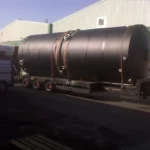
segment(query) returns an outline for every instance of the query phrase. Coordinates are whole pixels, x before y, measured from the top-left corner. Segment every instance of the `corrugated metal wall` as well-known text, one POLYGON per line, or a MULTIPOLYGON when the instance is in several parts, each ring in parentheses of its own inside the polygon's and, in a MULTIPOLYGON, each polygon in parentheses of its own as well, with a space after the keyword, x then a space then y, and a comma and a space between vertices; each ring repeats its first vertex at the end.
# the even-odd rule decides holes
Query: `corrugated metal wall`
POLYGON ((63 32, 69 30, 82 29, 88 29, 97 28, 97 21, 99 17, 105 19, 105 24, 101 27, 126 26, 134 24, 145 24, 146 26, 150 26, 150 0, 102 0, 73 14, 55 22, 52 24, 36 22, 27 21, 21 20, 17 20, 9 24, 1 30, 0 31, 0 42, 15 41, 19 41, 28 36, 34 34, 40 34, 56 32, 63 32))
POLYGON ((84 29, 97 28, 97 18, 100 17, 104 17, 106 20, 106 27, 118 26, 122 26, 127 25, 125 26, 136 24, 145 24, 146 26, 150 26, 150 21, 149 17, 150 11, 150 0, 102 0, 90 6, 71 15, 55 22, 53 24, 53 32, 57 32, 70 30, 77 29, 77 28, 84 29))
POLYGON ((40 34, 49 33, 50 31, 50 25, 46 23, 34 22, 19 20, 15 20, 15 21, 11 23, 6 26, 1 30, 0 31, 0 42, 9 41, 17 41, 22 39, 30 35, 35 34, 40 34))

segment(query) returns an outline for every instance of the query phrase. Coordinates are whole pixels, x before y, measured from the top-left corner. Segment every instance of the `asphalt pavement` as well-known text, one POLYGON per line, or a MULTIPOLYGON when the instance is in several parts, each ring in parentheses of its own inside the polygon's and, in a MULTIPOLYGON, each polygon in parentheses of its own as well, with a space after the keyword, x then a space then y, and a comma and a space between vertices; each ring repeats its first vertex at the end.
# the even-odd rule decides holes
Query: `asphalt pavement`
POLYGON ((18 86, 13 88, 5 95, 1 96, 0 115, 0 139, 1 139, 0 143, 1 147, 7 144, 9 140, 19 137, 31 135, 39 133, 56 140, 62 143, 75 149, 124 149, 122 148, 133 149, 139 147, 143 142, 148 148, 149 149, 148 145, 150 138, 150 105, 140 104, 131 102, 123 101, 116 101, 114 96, 111 100, 109 95, 109 100, 103 96, 103 100, 95 100, 87 98, 82 98, 75 96, 57 93, 48 93, 44 91, 37 91, 33 89, 26 89, 22 87, 18 86))

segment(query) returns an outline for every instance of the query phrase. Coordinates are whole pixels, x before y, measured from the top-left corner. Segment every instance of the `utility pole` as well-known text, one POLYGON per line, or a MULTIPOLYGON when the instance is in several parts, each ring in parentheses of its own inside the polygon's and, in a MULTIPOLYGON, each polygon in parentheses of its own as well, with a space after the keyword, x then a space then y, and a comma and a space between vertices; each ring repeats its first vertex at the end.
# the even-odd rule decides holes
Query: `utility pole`
POLYGON ((45 19, 45 23, 48 23, 48 19, 45 19))

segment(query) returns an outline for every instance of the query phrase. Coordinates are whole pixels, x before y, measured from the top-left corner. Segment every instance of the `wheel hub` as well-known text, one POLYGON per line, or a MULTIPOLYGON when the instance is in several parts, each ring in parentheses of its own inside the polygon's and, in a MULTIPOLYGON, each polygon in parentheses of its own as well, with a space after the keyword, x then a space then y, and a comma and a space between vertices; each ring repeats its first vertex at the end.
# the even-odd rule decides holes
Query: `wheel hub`
POLYGON ((36 82, 36 86, 39 87, 39 82, 36 82))
POLYGON ((48 84, 48 89, 51 89, 51 84, 48 84))

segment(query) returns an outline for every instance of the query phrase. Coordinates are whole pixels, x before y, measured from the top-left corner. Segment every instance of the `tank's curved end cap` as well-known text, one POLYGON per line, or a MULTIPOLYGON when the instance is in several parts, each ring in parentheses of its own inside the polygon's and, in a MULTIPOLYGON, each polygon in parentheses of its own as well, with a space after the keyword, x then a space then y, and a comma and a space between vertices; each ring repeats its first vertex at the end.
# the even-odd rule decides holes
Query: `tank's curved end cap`
POLYGON ((148 29, 145 25, 141 24, 138 24, 131 26, 131 30, 132 34, 135 38, 133 39, 137 39, 138 42, 138 39, 143 41, 143 43, 144 41, 147 46, 147 50, 148 48, 150 51, 150 33, 148 29))
POLYGON ((129 47, 129 55, 128 53, 130 68, 130 73, 134 78, 134 80, 142 78, 147 78, 148 72, 148 65, 150 61, 149 55, 150 53, 150 33, 148 29, 145 25, 139 24, 131 26, 129 33, 130 40, 129 47))
POLYGON ((147 34, 149 37, 150 33, 148 29, 149 28, 142 24, 135 24, 137 25, 128 26, 132 28, 131 29, 134 33, 134 31, 137 32, 139 32, 137 31, 144 33, 142 34, 147 34))

